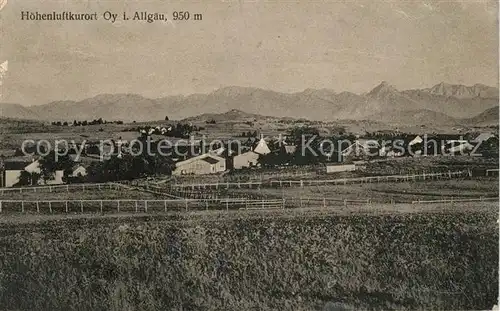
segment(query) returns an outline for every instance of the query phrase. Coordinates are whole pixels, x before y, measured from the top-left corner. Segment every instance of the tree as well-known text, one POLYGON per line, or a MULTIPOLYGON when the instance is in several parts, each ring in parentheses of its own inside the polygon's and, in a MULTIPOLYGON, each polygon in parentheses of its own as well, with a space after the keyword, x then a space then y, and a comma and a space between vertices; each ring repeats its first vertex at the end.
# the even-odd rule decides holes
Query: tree
POLYGON ((17 187, 22 186, 27 186, 32 185, 32 175, 28 172, 24 170, 22 172, 21 170, 19 177, 19 181, 13 185, 17 187))
POLYGON ((56 160, 55 151, 51 150, 48 154, 39 160, 40 167, 41 173, 41 177, 45 180, 49 180, 54 178, 54 175, 57 170, 61 170, 66 171, 73 167, 74 163, 68 154, 64 155, 58 155, 56 160))
POLYGON ((165 121, 168 121, 169 119, 169 117, 167 116, 165 116, 165 121))
POLYGON ((269 153, 265 155, 260 155, 258 159, 258 163, 259 163, 264 167, 271 167, 289 164, 292 160, 293 158, 291 155, 287 154, 284 148, 280 148, 280 149, 274 152, 269 153))

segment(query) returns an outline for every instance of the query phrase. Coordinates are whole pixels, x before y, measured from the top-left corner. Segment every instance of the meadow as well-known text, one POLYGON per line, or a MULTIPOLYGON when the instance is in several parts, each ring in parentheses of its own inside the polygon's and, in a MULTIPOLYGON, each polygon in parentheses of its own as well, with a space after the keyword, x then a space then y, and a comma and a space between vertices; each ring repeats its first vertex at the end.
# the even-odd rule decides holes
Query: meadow
POLYGON ((29 222, 4 222, 0 228, 0 308, 8 310, 339 310, 369 309, 374 310, 424 310, 491 309, 496 302, 498 291, 498 247, 497 204, 482 204, 480 208, 466 208, 435 212, 372 214, 359 213, 344 215, 329 211, 298 213, 287 211, 232 212, 85 218, 40 220, 29 222))
POLYGON ((286 187, 268 188, 246 188, 225 190, 223 189, 219 190, 218 197, 230 196, 258 198, 283 198, 296 201, 302 198, 331 198, 337 200, 369 200, 380 203, 402 202, 410 202, 420 200, 465 199, 485 197, 497 197, 499 194, 498 181, 498 177, 483 177, 470 179, 465 178, 446 180, 435 180, 402 182, 378 183, 371 183, 340 185, 321 185, 298 187, 286 187))

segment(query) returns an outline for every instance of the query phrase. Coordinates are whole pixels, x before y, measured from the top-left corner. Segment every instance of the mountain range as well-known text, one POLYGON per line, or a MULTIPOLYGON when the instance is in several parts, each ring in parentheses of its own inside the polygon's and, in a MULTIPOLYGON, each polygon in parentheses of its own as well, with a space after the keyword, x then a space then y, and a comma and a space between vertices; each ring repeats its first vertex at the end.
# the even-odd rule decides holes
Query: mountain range
POLYGON ((194 94, 186 96, 170 96, 152 99, 135 94, 103 94, 79 101, 58 101, 36 106, 26 106, 4 103, 0 104, 0 117, 54 121, 90 120, 100 118, 107 120, 140 121, 161 120, 167 116, 171 119, 182 119, 201 114, 217 114, 233 110, 239 110, 248 113, 279 117, 301 118, 322 121, 330 121, 338 119, 349 119, 356 120, 371 119, 388 123, 402 123, 421 124, 437 122, 449 124, 479 122, 484 125, 498 124, 498 88, 479 84, 469 86, 440 83, 430 88, 406 90, 401 91, 384 81, 365 94, 357 94, 349 92, 338 92, 328 89, 307 89, 301 92, 291 93, 283 93, 257 88, 231 86, 218 89, 208 94, 194 94))

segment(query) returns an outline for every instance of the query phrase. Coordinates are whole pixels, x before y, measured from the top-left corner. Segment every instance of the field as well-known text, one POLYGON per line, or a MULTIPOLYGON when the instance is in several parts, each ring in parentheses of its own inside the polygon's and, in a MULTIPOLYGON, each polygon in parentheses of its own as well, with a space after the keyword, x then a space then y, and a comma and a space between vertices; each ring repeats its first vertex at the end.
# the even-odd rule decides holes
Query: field
POLYGON ((309 198, 313 197, 318 198, 334 198, 340 200, 362 200, 370 199, 374 202, 390 203, 391 201, 398 202, 410 202, 416 200, 431 200, 486 197, 494 197, 499 195, 498 186, 498 178, 485 178, 469 179, 435 180, 412 182, 373 183, 342 185, 315 186, 275 188, 247 189, 232 189, 231 192, 234 195, 257 197, 268 197, 279 198, 283 197, 290 200, 297 200, 300 198, 309 198))
POLYGON ((280 211, 201 213, 127 217, 105 217, 41 220, 19 223, 3 222, 0 243, 3 250, 0 254, 0 307, 15 310, 316 310, 341 310, 333 308, 385 310, 394 309, 426 310, 431 309, 489 309, 495 304, 498 291, 498 253, 497 204, 481 203, 480 207, 429 213, 354 214, 344 215, 329 211, 309 211, 305 214, 280 211))

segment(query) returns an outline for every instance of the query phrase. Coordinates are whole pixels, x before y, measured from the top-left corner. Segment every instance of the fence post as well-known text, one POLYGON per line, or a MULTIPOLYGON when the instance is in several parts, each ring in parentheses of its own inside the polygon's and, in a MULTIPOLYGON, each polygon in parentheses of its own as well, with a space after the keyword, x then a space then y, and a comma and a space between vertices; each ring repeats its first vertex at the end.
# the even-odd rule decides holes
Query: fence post
POLYGON ((188 201, 186 198, 185 203, 185 209, 187 212, 188 208, 188 201))
POLYGON ((120 202, 118 199, 117 204, 117 212, 120 212, 120 202))
POLYGON ((0 214, 2 211, 2 201, 0 201, 0 214))
POLYGON ((230 201, 226 200, 226 208, 227 212, 229 208, 229 202, 230 201))
POLYGON ((138 203, 136 199, 135 204, 135 211, 137 214, 138 210, 138 203))
POLYGON ((39 203, 37 200, 36 203, 37 213, 39 213, 40 212, 39 207, 39 203))
POLYGON ((344 199, 344 207, 347 207, 347 199, 344 199))
POLYGON ((168 201, 164 200, 164 211, 167 212, 167 202, 168 201))
POLYGON ((103 212, 103 202, 104 201, 100 200, 100 209, 101 215, 103 212))
POLYGON ((66 189, 68 193, 69 191, 69 185, 66 185, 66 189))
POLYGON ((68 201, 65 201, 65 212, 68 213, 68 201))
POLYGON ((21 201, 21 212, 24 213, 24 201, 21 201))
POLYGON ((148 206, 147 201, 146 199, 144 202, 144 207, 146 214, 147 212, 148 206))
POLYGON ((326 198, 323 198, 323 207, 326 208, 326 198))
POLYGON ((83 207, 83 201, 80 201, 80 208, 82 214, 84 212, 83 207))
POLYGON ((49 212, 52 213, 52 208, 50 200, 48 203, 49 203, 49 212))

